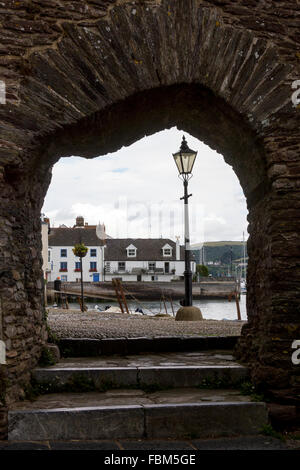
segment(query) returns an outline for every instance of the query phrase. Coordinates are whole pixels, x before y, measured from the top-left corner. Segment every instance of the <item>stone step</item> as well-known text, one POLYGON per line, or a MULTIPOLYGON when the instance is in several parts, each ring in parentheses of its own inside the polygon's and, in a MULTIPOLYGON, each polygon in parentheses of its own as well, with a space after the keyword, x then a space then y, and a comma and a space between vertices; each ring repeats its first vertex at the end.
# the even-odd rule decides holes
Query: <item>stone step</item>
POLYGON ((160 366, 116 367, 60 367, 36 368, 32 374, 36 384, 41 387, 48 387, 48 391, 77 391, 82 385, 82 391, 91 389, 102 390, 129 387, 142 389, 151 387, 164 388, 199 387, 203 386, 218 387, 225 387, 237 385, 246 380, 248 376, 248 368, 239 365, 217 366, 196 366, 179 365, 175 366, 160 366))
POLYGON ((248 370, 235 361, 233 356, 226 350, 211 350, 194 352, 143 354, 124 356, 117 356, 90 358, 64 358, 54 366, 36 368, 32 374, 37 385, 43 391, 81 391, 93 389, 100 390, 125 387, 140 388, 154 387, 163 388, 206 386, 216 387, 235 386, 247 379, 248 370))
POLYGON ((19 403, 9 411, 9 440, 20 441, 64 440, 73 439, 155 439, 166 438, 175 439, 180 438, 184 439, 241 435, 258 435, 268 422, 266 404, 259 402, 251 402, 250 398, 240 395, 237 390, 204 390, 194 389, 176 389, 151 393, 131 389, 115 391, 71 394, 53 394, 42 396, 36 401, 19 403))
POLYGON ((154 352, 164 352, 195 351, 216 349, 231 350, 236 346, 239 336, 172 336, 155 336, 153 337, 112 338, 95 339, 89 338, 62 338, 58 340, 58 345, 63 357, 94 357, 115 354, 124 355, 154 352))

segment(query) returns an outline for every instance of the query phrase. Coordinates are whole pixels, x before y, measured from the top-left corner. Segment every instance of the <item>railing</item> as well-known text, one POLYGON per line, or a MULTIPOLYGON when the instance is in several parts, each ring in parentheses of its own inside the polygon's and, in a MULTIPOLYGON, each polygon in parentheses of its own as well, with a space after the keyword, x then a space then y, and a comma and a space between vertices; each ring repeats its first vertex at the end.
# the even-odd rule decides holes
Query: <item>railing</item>
POLYGON ((140 271, 126 270, 119 270, 109 271, 105 271, 105 274, 111 274, 115 275, 117 274, 122 275, 120 274, 133 275, 141 275, 145 274, 158 275, 163 275, 165 274, 170 275, 174 275, 177 273, 172 271, 167 272, 163 270, 160 271, 154 270, 141 269, 140 271))

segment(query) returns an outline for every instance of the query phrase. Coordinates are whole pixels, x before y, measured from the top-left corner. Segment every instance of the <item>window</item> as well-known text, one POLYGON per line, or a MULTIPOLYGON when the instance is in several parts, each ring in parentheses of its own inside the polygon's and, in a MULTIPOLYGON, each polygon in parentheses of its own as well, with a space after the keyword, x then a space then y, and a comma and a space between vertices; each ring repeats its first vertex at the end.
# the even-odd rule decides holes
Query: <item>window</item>
POLYGON ((67 271, 67 262, 60 262, 60 271, 67 271))
POLYGON ((60 252, 60 256, 63 257, 67 257, 67 249, 61 249, 60 252))
POLYGON ((48 250, 48 262, 50 262, 51 258, 51 250, 48 250))
POLYGON ((136 257, 136 249, 128 249, 127 251, 128 257, 136 257))
POLYGON ((156 267, 156 263, 154 262, 149 262, 148 265, 148 267, 150 271, 154 271, 156 267))
POLYGON ((110 273, 110 271, 111 267, 110 262, 106 262, 105 265, 105 271, 106 273, 110 273))
POLYGON ((118 262, 118 271, 125 271, 125 262, 118 262))
POLYGON ((132 244, 130 245, 126 248, 127 253, 127 257, 136 257, 137 253, 137 248, 132 244))
POLYGON ((78 262, 75 262, 75 271, 77 272, 81 270, 80 268, 80 264, 82 263, 78 262))
POLYGON ((90 249, 90 256, 92 257, 96 257, 97 255, 97 249, 90 249))
POLYGON ((171 248, 164 248, 163 251, 163 256, 172 256, 172 252, 171 248))
POLYGON ((97 271, 97 263, 95 262, 90 262, 90 271, 97 271))

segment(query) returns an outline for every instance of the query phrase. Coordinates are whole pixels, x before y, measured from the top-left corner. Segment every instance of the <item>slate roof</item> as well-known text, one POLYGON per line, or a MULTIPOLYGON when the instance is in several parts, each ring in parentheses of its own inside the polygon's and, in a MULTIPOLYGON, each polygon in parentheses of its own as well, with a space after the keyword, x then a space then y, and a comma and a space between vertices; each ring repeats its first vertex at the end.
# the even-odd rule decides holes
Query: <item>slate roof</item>
MULTIPOLYGON (((126 261, 130 260, 137 261, 176 261, 176 243, 169 239, 146 239, 142 238, 136 239, 130 238, 118 239, 106 238, 105 261, 126 261), (130 245, 134 245, 137 249, 137 257, 127 257, 127 253, 126 248, 130 245), (162 248, 167 244, 172 247, 172 256, 163 256, 162 248)), ((103 241, 98 238, 95 230, 88 230, 84 228, 66 228, 60 227, 58 228, 51 228, 48 240, 49 247, 54 246, 58 246, 62 247, 69 246, 73 246, 77 243, 82 242, 87 246, 102 246, 103 241)), ((180 260, 184 260, 184 246, 180 246, 180 260)), ((191 259, 194 259, 191 252, 191 259)))
POLYGON ((48 239, 48 246, 73 246, 77 243, 81 242, 88 246, 101 246, 104 242, 98 238, 95 230, 92 230, 84 228, 64 228, 60 227, 58 228, 51 228, 48 239))
MULTIPOLYGON (((141 238, 137 239, 127 238, 125 239, 110 239, 106 240, 105 256, 105 261, 125 261, 129 260, 144 261, 176 261, 176 243, 169 239, 147 239, 141 238), (127 257, 127 253, 126 248, 130 245, 134 245, 137 249, 137 257, 127 257), (163 256, 162 248, 167 244, 172 247, 172 256, 163 256)), ((181 250, 180 259, 184 261, 184 247, 180 246, 181 250)))

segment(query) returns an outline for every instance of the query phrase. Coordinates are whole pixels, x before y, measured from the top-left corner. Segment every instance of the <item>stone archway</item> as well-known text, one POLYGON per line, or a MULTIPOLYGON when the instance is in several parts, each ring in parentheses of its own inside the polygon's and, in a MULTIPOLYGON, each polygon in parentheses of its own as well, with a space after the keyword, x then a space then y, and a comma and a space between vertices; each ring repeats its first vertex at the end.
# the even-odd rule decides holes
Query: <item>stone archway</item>
POLYGON ((210 0, 146 0, 139 2, 120 0, 70 2, 31 0, 20 2, 3 0, 0 6, 2 20, 0 70, 6 88, 6 104, 0 105, 1 144, 0 149, 0 287, 3 337, 7 347, 9 387, 8 399, 13 400, 21 395, 47 336, 43 308, 41 270, 40 210, 51 178, 51 167, 59 157, 75 153, 88 158, 116 150, 147 134, 176 125, 192 134, 220 152, 238 175, 246 197, 249 211, 248 325, 244 328, 238 351, 239 357, 249 363, 254 381, 285 396, 299 389, 299 369, 291 363, 291 342, 300 337, 299 310, 299 246, 298 242, 300 201, 299 181, 300 171, 299 157, 300 143, 299 112, 292 102, 292 83, 300 78, 299 35, 295 27, 297 14, 292 1, 284 1, 276 10, 269 1, 245 2, 210 0))

